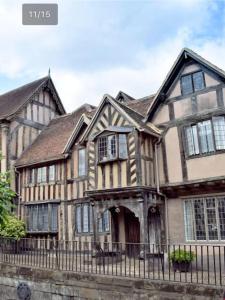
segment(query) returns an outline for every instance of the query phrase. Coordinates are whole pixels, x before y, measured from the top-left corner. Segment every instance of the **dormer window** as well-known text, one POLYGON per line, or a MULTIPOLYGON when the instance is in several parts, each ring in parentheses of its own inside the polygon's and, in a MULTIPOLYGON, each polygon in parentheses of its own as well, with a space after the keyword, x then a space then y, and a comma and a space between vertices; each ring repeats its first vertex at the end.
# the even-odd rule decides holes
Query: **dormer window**
POLYGON ((181 87, 182 95, 186 95, 201 90, 205 88, 205 85, 203 73, 202 71, 199 71, 194 73, 182 76, 181 79, 181 87))
POLYGON ((98 158, 99 162, 103 162, 112 160, 117 159, 126 159, 127 157, 127 141, 126 134, 112 134, 100 137, 99 136, 98 143, 98 158))

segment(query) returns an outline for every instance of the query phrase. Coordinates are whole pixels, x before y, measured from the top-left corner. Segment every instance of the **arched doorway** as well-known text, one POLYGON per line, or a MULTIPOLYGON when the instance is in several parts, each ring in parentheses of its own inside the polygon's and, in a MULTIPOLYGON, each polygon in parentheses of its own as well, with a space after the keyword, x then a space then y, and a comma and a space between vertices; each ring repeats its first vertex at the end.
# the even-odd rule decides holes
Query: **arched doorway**
POLYGON ((135 215, 131 210, 126 207, 122 206, 117 206, 119 207, 113 207, 110 209, 112 218, 112 240, 113 242, 128 243, 140 243, 140 225, 139 218, 135 216, 135 215))

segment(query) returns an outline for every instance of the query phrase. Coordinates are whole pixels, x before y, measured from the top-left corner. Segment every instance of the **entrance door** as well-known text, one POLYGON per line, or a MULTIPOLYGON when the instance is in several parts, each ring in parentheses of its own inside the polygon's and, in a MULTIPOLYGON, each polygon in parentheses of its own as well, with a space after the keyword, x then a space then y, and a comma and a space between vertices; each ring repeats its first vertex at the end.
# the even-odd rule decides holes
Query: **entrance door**
POLYGON ((135 214, 127 209, 126 208, 124 216, 125 226, 126 246, 126 247, 128 254, 129 255, 134 256, 138 255, 140 251, 139 247, 140 239, 140 224, 139 219, 134 215, 135 214))

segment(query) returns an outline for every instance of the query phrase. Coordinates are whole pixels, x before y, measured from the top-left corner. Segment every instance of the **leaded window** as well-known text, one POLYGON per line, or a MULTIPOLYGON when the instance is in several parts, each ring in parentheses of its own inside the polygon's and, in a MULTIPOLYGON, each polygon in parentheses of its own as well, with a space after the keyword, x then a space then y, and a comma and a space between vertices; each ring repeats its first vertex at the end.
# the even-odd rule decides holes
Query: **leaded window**
POLYGON ((31 205, 27 206, 27 230, 30 232, 57 232, 58 230, 58 205, 56 204, 34 204, 36 205, 31 205))
POLYGON ((98 140, 98 158, 100 162, 111 160, 118 158, 125 159, 127 158, 127 138, 125 134, 116 134, 118 135, 112 134, 114 135, 109 135, 100 137, 98 140))
POLYGON ((46 182, 47 176, 46 178, 47 172, 47 168, 45 167, 40 167, 42 168, 38 168, 37 171, 37 182, 39 183, 46 182))
POLYGON ((202 71, 199 71, 191 74, 183 75, 181 78, 181 90, 183 95, 185 95, 204 89, 205 85, 203 73, 202 71))
POLYGON ((92 206, 87 203, 83 204, 76 205, 76 212, 75 214, 76 218, 75 222, 76 226, 76 232, 79 233, 92 233, 93 231, 93 227, 92 206))
POLYGON ((218 117, 214 117, 210 120, 206 120, 193 125, 190 125, 185 128, 186 148, 186 152, 188 156, 191 156, 201 154, 206 154, 225 149, 225 120, 223 115, 218 117))
POLYGON ((101 216, 98 221, 98 231, 101 232, 109 232, 110 228, 109 221, 109 212, 107 209, 101 216))
POLYGON ((84 149, 79 149, 78 154, 78 176, 85 176, 86 174, 86 150, 84 149))
POLYGON ((55 165, 51 165, 50 167, 49 165, 49 181, 55 181, 55 176, 56 178, 55 174, 56 176, 55 172, 56 174, 55 170, 56 172, 55 167, 55 165))
POLYGON ((221 240, 225 240, 225 197, 208 197, 206 198, 200 198, 185 200, 184 203, 184 210, 185 230, 186 240, 189 241, 193 240, 198 241, 203 240, 210 241, 221 240))

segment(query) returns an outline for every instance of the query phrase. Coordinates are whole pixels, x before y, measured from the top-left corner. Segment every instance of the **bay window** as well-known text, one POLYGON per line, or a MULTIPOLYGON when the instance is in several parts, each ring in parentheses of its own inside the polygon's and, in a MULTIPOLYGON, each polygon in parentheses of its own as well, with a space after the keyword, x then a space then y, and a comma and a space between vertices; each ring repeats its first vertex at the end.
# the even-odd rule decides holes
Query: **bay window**
POLYGON ((111 160, 119 158, 122 159, 126 159, 127 157, 127 139, 126 134, 110 134, 112 135, 103 136, 98 139, 98 156, 99 162, 102 162, 111 160))

